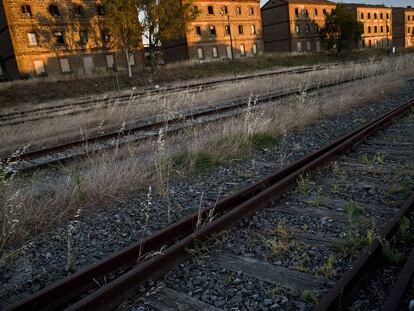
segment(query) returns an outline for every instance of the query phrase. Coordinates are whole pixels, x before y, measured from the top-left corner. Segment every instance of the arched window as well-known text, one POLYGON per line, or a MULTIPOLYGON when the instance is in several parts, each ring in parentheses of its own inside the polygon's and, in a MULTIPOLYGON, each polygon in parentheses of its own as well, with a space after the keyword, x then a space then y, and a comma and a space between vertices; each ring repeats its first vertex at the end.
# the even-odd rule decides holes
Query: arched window
POLYGON ((57 5, 53 4, 49 6, 49 12, 52 16, 56 17, 59 17, 60 15, 59 10, 57 5))

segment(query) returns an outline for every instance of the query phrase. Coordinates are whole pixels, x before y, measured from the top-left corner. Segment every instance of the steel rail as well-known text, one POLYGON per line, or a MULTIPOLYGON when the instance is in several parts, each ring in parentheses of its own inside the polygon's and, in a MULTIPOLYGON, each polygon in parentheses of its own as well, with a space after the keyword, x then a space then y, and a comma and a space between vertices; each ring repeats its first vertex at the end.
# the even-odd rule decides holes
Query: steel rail
POLYGON ((144 285, 149 279, 154 280, 162 276, 173 266, 189 256, 187 249, 192 247, 194 241, 205 241, 211 233, 219 232, 229 227, 245 216, 260 208, 295 186, 297 178, 303 174, 328 163, 388 124, 395 118, 410 110, 414 105, 414 99, 407 103, 345 136, 291 164, 272 175, 228 197, 221 200, 217 203, 189 216, 122 250, 54 284, 11 306, 5 310, 55 310, 64 308, 75 298, 80 296, 97 287, 96 281, 100 281, 110 273, 115 273, 118 268, 135 266, 111 282, 89 295, 69 306, 68 310, 107 310, 113 308, 139 285, 144 285), (212 214, 214 219, 200 228, 196 228, 197 220, 206 218, 212 214), (142 255, 163 250, 161 253, 141 262, 142 255))
POLYGON ((394 311, 398 310, 400 303, 404 296, 412 278, 414 274, 414 248, 410 254, 403 268, 400 273, 399 278, 393 286, 391 293, 385 305, 382 310, 385 311, 394 311))
MULTIPOLYGON (((23 153, 13 160, 23 160, 30 161, 43 156, 47 156, 53 153, 60 153, 73 148, 80 147, 86 144, 93 144, 100 143, 114 139, 118 140, 123 137, 132 135, 139 132, 155 130, 163 127, 186 122, 190 120, 222 113, 247 107, 251 99, 241 98, 237 99, 202 107, 179 112, 177 116, 172 117, 167 120, 157 121, 158 116, 139 121, 140 124, 131 126, 121 131, 117 130, 113 130, 102 134, 96 134, 81 140, 75 140, 62 144, 23 153)), ((15 170, 19 173, 26 172, 47 167, 59 163, 64 163, 87 156, 91 153, 85 151, 84 153, 58 158, 50 158, 47 162, 41 163, 15 170)), ((303 91, 295 90, 283 91, 258 96, 256 102, 256 107, 269 102, 298 94, 303 91)), ((339 81, 313 86, 304 90, 307 92, 311 92, 365 79, 366 76, 339 81)), ((114 145, 107 145, 102 147, 99 151, 117 148, 124 144, 149 139, 147 137, 129 141, 124 141, 114 145)), ((6 162, 11 159, 8 157, 0 159, 0 162, 6 162)), ((225 119, 225 116, 219 120, 225 119)))
MULTIPOLYGON (((315 308, 314 311, 320 311, 337 310, 341 304, 343 299, 353 290, 356 284, 369 268, 379 257, 382 249, 382 245, 381 241, 390 239, 394 233, 398 229, 398 225, 403 217, 414 207, 414 192, 404 203, 402 206, 389 222, 380 230, 379 234, 380 238, 375 239, 371 244, 362 251, 360 256, 353 262, 352 267, 348 270, 315 308)), ((391 304, 397 303, 395 299, 399 301, 398 297, 392 296, 391 304)), ((401 287, 397 287, 397 291, 401 291, 401 287)), ((414 267, 410 265, 410 269, 414 269, 414 267)))

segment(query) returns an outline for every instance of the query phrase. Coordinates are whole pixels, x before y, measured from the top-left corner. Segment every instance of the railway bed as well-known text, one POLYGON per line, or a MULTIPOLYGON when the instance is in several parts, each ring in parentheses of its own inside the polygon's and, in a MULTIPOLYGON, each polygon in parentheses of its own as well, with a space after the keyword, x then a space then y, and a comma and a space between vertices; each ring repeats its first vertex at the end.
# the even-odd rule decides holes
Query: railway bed
MULTIPOLYGON (((300 303, 303 308, 308 307, 303 301, 312 300, 317 293, 308 292, 310 287, 321 286, 320 292, 327 291, 336 281, 336 276, 345 272, 350 266, 353 256, 345 255, 339 260, 325 266, 321 277, 310 267, 305 272, 306 262, 298 262, 296 266, 285 262, 285 258, 292 260, 290 251, 278 258, 279 246, 267 241, 284 234, 286 230, 277 230, 277 223, 284 218, 289 225, 295 224, 299 225, 288 238, 286 243, 299 239, 299 227, 303 232, 301 239, 314 248, 315 256, 332 254, 332 249, 324 250, 323 246, 336 244, 352 221, 355 226, 348 234, 363 233, 373 226, 386 224, 393 216, 403 200, 412 189, 412 184, 406 186, 405 182, 412 183, 412 146, 391 145, 376 148, 371 144, 356 146, 366 139, 394 121, 397 125, 398 142, 409 143, 413 141, 413 128, 412 115, 396 120, 401 114, 408 113, 414 104, 412 100, 405 105, 293 163, 275 174, 228 197, 166 228, 82 271, 76 273, 12 307, 17 310, 35 306, 40 310, 43 306, 60 309, 70 301, 69 309, 107 309, 115 307, 129 294, 140 285, 154 287, 154 282, 176 264, 184 263, 164 277, 167 288, 153 288, 144 299, 145 307, 161 310, 218 310, 231 307, 231 302, 246 307, 246 300, 259 298, 259 306, 264 310, 272 310, 278 303, 269 298, 249 297, 249 290, 254 292, 257 283, 265 288, 275 296, 290 288, 289 293, 281 299, 280 304, 300 303), (245 282, 251 287, 244 293, 223 302, 218 298, 228 294, 223 286, 234 288, 245 282), (346 170, 337 164, 335 160, 343 161, 365 166, 363 170, 346 170), (218 233, 241 220, 236 229, 230 231, 222 246, 218 233), (258 242, 275 248, 273 253, 259 256, 253 252, 261 249, 258 242), (195 281, 194 276, 205 276, 195 285, 202 290, 188 292, 187 283, 195 281), (256 236, 248 230, 255 230, 257 235, 269 234, 264 241, 260 239, 243 239, 243 232, 249 237, 256 236), (376 164, 381 164, 386 176, 371 176, 376 164), (396 184, 405 186, 398 191, 390 189, 390 178, 396 178, 396 184), (297 191, 279 201, 275 200, 296 187, 297 191), (339 201, 335 205, 319 193, 330 193, 330 198, 339 201), (389 196, 382 196, 381 188, 389 188, 389 196), (96 283, 101 284, 104 278, 108 285, 96 289, 96 283), (316 169, 320 170, 309 178, 306 174, 316 169), (355 148, 349 154, 337 159, 351 148, 355 148), (191 254, 196 258, 183 263, 191 254), (338 270, 334 275, 326 272, 334 270, 331 266, 338 270), (208 294, 205 287, 214 283, 208 294), (76 302, 70 300, 81 295, 81 299, 76 302), (320 168, 330 163, 329 170, 320 168), (317 231, 321 231, 326 234, 321 238, 317 231), (296 292, 301 293, 295 303, 296 292), (270 208, 259 209, 270 203, 270 208), (193 263, 201 260, 201 266, 193 263), (256 215, 247 218, 256 210, 256 215), (210 243, 201 243, 209 238, 210 243), (217 292, 210 294, 215 287, 217 292), (386 153, 377 153, 383 149, 386 153), (122 266, 122 272, 117 269, 122 266), (207 293, 203 298, 201 293, 207 293)), ((394 135, 391 124, 391 135, 386 130, 373 136, 376 140, 394 135)), ((296 253, 307 254, 299 248, 296 253)), ((412 202, 405 205, 411 208, 412 202)))

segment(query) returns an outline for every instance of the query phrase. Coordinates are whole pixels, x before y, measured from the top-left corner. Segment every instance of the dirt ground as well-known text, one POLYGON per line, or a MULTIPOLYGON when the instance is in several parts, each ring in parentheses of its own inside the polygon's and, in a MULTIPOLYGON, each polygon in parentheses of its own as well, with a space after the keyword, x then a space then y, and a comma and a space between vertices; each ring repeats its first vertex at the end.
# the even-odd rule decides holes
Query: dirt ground
MULTIPOLYGON (((101 77, 85 78, 74 80, 64 80, 48 78, 41 78, 0 83, 0 104, 1 108, 15 106, 24 103, 39 103, 53 100, 86 96, 103 94, 116 90, 114 76, 101 77)), ((236 60, 237 73, 247 73, 262 70, 270 70, 279 67, 297 66, 340 61, 374 58, 379 58, 389 53, 385 50, 376 50, 372 49, 339 55, 315 54, 287 55, 277 54, 267 54, 254 58, 236 60)), ((188 63, 180 65, 170 65, 159 67, 154 83, 161 85, 173 82, 224 76, 232 74, 232 66, 228 60, 205 63, 188 63)), ((130 79, 125 75, 119 74, 119 81, 120 89, 149 86, 149 75, 146 71, 130 79)), ((399 53, 406 53, 410 50, 404 50, 399 53)))

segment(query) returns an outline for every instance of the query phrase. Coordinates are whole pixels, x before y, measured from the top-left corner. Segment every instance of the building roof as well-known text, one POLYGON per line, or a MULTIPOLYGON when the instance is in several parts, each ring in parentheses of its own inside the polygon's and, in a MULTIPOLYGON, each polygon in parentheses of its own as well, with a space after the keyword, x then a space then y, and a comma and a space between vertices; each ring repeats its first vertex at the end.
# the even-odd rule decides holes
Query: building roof
POLYGON ((334 2, 326 0, 270 0, 262 6, 262 10, 264 8, 269 8, 275 5, 295 4, 315 4, 336 5, 334 2))
POLYGON ((342 3, 345 5, 349 7, 357 7, 366 8, 364 7, 375 8, 392 9, 391 7, 388 7, 383 4, 379 5, 368 4, 356 3, 342 3))

